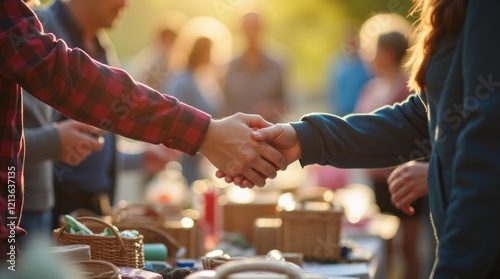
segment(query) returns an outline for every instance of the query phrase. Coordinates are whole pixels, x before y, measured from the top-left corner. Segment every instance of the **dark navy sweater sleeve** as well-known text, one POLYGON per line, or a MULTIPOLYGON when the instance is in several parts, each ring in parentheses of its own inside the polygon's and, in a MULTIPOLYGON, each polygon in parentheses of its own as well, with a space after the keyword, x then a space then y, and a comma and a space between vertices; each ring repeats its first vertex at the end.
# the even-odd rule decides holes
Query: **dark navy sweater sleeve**
POLYGON ((330 165, 343 168, 377 168, 393 166, 412 160, 428 156, 431 149, 428 130, 426 110, 424 104, 418 95, 414 94, 402 103, 391 106, 386 106, 370 114, 352 114, 343 118, 328 114, 312 114, 304 116, 301 122, 291 123, 298 133, 302 152, 301 165, 313 164, 330 165))
POLYGON ((440 237, 438 260, 433 278, 485 278, 489 270, 498 270, 500 257, 500 224, 498 215, 500 211, 500 110, 500 37, 496 35, 500 24, 500 0, 485 0, 483 1, 469 1, 463 32, 462 71, 464 90, 463 102, 466 106, 468 116, 457 140, 455 156, 451 166, 454 174, 445 223, 440 237))

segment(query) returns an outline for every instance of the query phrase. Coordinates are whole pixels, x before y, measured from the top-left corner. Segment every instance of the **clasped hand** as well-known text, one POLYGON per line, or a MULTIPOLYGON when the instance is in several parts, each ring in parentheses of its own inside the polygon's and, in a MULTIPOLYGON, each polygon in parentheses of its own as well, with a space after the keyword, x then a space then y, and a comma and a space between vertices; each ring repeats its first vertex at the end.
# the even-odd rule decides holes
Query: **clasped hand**
MULTIPOLYGON (((227 183, 231 183, 244 188, 250 188, 256 186, 264 186, 266 178, 275 178, 279 169, 284 170, 290 164, 301 157, 301 148, 298 136, 291 124, 271 124, 258 115, 247 115, 239 113, 222 120, 214 120, 210 125, 206 140, 200 151, 219 169, 215 175, 219 178, 224 178, 227 183)), ((427 163, 412 162, 403 165, 395 169, 388 179, 389 191, 395 206, 411 216, 415 211, 411 205, 414 201, 427 193, 427 163)))
POLYGON ((278 170, 285 170, 289 164, 300 158, 300 144, 294 128, 289 124, 281 124, 273 125, 257 115, 249 115, 239 113, 221 120, 212 120, 208 130, 206 138, 199 151, 206 156, 212 164, 218 168, 217 177, 224 178, 229 183, 233 182, 240 187, 264 186, 267 178, 275 178, 278 170))

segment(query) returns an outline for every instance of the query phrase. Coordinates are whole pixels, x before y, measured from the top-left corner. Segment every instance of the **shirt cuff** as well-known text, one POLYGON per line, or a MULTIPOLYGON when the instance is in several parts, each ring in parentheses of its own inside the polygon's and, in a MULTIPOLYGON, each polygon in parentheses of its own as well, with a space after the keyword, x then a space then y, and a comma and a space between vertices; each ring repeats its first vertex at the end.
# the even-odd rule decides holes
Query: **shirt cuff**
POLYGON ((317 136, 315 129, 312 124, 306 121, 290 123, 297 133, 301 147, 301 156, 300 163, 302 167, 307 165, 319 163, 320 161, 323 143, 322 139, 317 136))
POLYGON ((169 148, 175 149, 192 156, 196 155, 205 137, 211 120, 211 115, 183 103, 179 103, 179 111, 177 115, 176 120, 172 126, 171 131, 163 144, 169 148))

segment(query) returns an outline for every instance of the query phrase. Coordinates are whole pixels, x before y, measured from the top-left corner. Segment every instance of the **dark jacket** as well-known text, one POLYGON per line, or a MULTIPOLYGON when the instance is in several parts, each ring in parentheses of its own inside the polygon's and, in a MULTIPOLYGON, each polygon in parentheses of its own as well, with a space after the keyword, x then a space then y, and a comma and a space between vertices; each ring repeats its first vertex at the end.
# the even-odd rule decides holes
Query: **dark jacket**
POLYGON ((304 117, 302 122, 293 124, 298 133, 302 148, 302 165, 318 163, 344 167, 383 167, 392 166, 430 154, 429 171, 429 191, 430 207, 435 231, 439 242, 437 260, 433 278, 485 278, 489 272, 500 270, 500 47, 498 32, 500 25, 500 0, 469 1, 463 30, 457 38, 443 38, 440 49, 434 52, 427 74, 427 92, 409 97, 404 103, 391 107, 385 107, 370 115, 353 115, 341 118, 330 115, 309 115, 304 117))

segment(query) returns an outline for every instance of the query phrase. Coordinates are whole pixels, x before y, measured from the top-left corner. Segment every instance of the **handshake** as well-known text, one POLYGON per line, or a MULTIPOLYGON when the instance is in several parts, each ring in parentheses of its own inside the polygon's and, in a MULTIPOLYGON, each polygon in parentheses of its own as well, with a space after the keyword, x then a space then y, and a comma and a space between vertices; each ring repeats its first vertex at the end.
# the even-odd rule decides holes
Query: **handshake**
POLYGON ((229 117, 219 120, 212 120, 210 124, 205 138, 199 150, 218 170, 216 176, 224 179, 229 183, 233 182, 240 187, 264 186, 267 178, 275 178, 278 170, 285 170, 288 165, 301 157, 301 149, 298 136, 294 128, 289 124, 279 124, 273 125, 257 115, 250 115, 238 113, 229 117))

